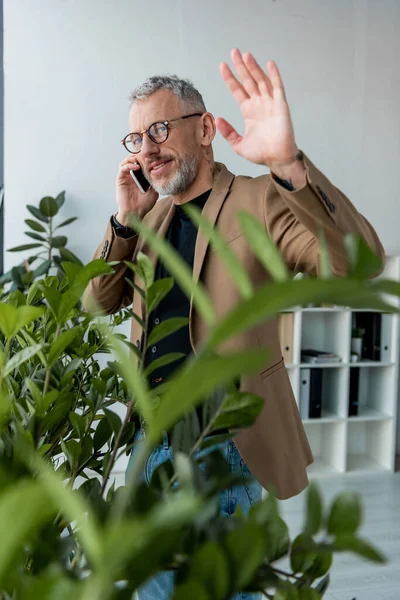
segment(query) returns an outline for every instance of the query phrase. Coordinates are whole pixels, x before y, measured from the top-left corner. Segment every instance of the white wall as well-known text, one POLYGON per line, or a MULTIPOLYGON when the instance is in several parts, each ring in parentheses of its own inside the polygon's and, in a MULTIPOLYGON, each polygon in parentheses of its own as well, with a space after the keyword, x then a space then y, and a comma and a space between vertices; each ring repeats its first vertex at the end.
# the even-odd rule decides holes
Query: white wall
MULTIPOLYGON (((400 155, 400 71, 397 66, 400 55, 400 2, 395 0, 247 0, 232 0, 223 9, 223 2, 179 0, 143 2, 132 0, 104 1, 88 0, 5 0, 5 176, 6 196, 5 247, 24 241, 22 224, 25 203, 36 203, 42 196, 68 190, 66 214, 80 216, 73 230, 72 249, 87 260, 101 238, 108 218, 115 208, 114 183, 117 166, 125 152, 119 141, 127 131, 128 96, 131 88, 150 74, 172 72, 191 78, 203 93, 209 109, 241 126, 240 112, 219 77, 218 62, 228 59, 233 45, 253 52, 261 62, 273 57, 281 68, 287 88, 299 144, 328 176, 349 195, 355 204, 375 225, 389 253, 400 253, 397 220, 400 193, 397 173, 400 155)), ((260 173, 260 169, 235 156, 220 136, 215 145, 217 157, 235 171, 248 174, 260 173)), ((20 259, 20 255, 6 254, 6 266, 20 259)))

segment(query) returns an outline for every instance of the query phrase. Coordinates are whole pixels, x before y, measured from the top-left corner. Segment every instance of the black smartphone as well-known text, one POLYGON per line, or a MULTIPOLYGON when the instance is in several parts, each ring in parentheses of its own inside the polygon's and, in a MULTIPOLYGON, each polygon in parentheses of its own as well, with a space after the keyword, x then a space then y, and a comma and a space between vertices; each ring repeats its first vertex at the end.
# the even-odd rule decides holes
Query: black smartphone
POLYGON ((149 182, 144 175, 141 168, 140 169, 134 170, 130 170, 130 173, 133 179, 138 187, 142 193, 146 193, 149 189, 150 188, 150 184, 149 182))

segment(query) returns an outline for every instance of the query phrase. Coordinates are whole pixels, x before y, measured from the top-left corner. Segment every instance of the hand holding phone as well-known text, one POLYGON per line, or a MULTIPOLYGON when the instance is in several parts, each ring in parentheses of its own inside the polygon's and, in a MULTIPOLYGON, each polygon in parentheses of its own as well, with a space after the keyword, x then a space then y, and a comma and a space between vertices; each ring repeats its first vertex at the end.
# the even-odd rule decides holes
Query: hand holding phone
POLYGON ((131 176, 141 192, 145 193, 149 190, 150 186, 149 182, 144 175, 142 169, 140 168, 135 170, 131 169, 130 172, 131 176))
POLYGON ((116 197, 118 208, 118 214, 117 219, 123 225, 129 225, 129 215, 133 213, 142 218, 153 208, 158 198, 158 193, 152 188, 150 184, 144 176, 143 172, 134 155, 129 155, 120 165, 116 183, 116 197))

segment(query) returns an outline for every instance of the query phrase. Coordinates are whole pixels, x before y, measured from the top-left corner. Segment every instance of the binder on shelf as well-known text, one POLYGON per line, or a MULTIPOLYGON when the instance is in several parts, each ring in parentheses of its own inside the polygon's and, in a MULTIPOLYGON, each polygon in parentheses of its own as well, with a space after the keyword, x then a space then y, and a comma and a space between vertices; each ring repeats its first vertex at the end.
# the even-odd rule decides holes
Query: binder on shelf
POLYGON ((381 341, 382 319, 382 314, 379 312, 367 312, 356 313, 355 317, 356 327, 365 330, 362 347, 362 358, 374 361, 381 361, 381 341))
POLYGON ((322 404, 322 391, 323 369, 302 368, 300 372, 300 395, 299 408, 301 419, 316 419, 321 418, 322 404))
POLYGON ((350 374, 349 397, 349 411, 348 413, 349 417, 354 416, 358 416, 359 412, 359 399, 360 377, 360 367, 355 367, 350 369, 350 374))
POLYGON ((301 361, 305 363, 321 364, 326 363, 334 363, 341 362, 341 357, 336 354, 330 352, 326 352, 313 349, 301 349, 301 361))
POLYGON ((291 364, 293 361, 293 342, 294 320, 294 312, 288 312, 286 313, 280 313, 278 316, 278 329, 282 355, 284 359, 285 364, 291 364))
POLYGON ((300 370, 300 388, 299 407, 300 415, 302 419, 308 419, 310 410, 310 373, 311 369, 306 368, 300 370))

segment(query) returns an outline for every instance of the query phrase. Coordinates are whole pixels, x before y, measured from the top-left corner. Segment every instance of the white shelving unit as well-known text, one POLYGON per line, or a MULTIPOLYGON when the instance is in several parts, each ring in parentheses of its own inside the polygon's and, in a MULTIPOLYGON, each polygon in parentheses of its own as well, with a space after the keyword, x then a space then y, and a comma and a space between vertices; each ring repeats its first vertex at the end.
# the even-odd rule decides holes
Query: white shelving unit
MULTIPOLYGON (((296 400, 299 405, 303 369, 323 369, 323 383, 321 399, 321 418, 302 419, 316 462, 308 469, 311 477, 327 474, 348 472, 355 473, 394 471, 395 463, 396 429, 399 364, 399 315, 381 313, 381 361, 351 362, 351 333, 356 314, 367 310, 355 310, 339 307, 308 307, 284 311, 293 313, 293 332, 290 362, 285 356, 286 365, 296 400), (341 363, 315 365, 301 362, 301 350, 310 348, 335 353, 341 357, 341 363), (358 416, 349 416, 351 370, 359 367, 358 416)), ((385 272, 380 276, 400 281, 400 257, 387 257, 385 272)))

